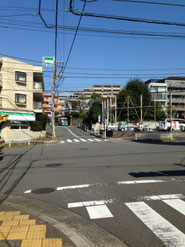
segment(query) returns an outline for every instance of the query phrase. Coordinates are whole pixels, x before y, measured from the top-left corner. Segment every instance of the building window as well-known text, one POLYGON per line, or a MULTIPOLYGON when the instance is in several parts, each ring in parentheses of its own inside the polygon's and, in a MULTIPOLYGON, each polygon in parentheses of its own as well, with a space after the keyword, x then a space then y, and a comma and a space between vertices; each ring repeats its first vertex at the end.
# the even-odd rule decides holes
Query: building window
POLYGON ((20 104, 26 104, 26 95, 22 94, 15 94, 15 103, 20 104))
POLYGON ((27 122, 17 122, 15 121, 10 123, 10 128, 13 129, 28 129, 29 127, 29 123, 27 122))
POLYGON ((17 82, 26 83, 26 73, 24 72, 16 71, 15 74, 15 79, 17 82))

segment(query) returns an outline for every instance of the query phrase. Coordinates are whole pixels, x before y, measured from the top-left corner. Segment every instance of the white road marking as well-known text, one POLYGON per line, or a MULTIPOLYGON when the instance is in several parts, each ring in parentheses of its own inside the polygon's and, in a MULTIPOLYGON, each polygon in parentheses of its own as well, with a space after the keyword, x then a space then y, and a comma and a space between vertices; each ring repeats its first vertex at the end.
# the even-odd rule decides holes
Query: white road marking
POLYGON ((185 245, 185 234, 183 233, 174 226, 159 214, 150 207, 144 202, 138 202, 134 203, 126 203, 126 204, 131 211, 151 230, 167 247, 184 247, 185 245))
POLYGON ((88 201, 80 202, 72 203, 68 203, 68 208, 84 207, 85 205, 85 207, 90 206, 104 205, 110 203, 114 202, 113 201, 111 198, 110 200, 106 200, 94 201, 88 201))
POLYGON ((87 140, 80 138, 81 141, 86 142, 87 142, 87 140))
POLYGON ((94 139, 95 141, 100 142, 102 141, 98 139, 94 139))
POLYGON ((31 190, 27 190, 23 193, 28 194, 26 193, 31 193, 31 190))
POLYGON ((76 135, 69 129, 69 128, 65 127, 72 135, 78 138, 80 137, 76 135))
POLYGON ((57 187, 57 190, 64 190, 73 189, 86 188, 91 186, 94 184, 85 184, 81 185, 75 185, 71 186, 57 187))
POLYGON ((176 199, 172 200, 163 200, 163 202, 164 202, 169 205, 169 206, 173 208, 182 214, 185 215, 185 202, 183 200, 179 199, 176 199))
POLYGON ((136 180, 134 181, 119 181, 116 183, 120 185, 123 184, 135 184, 150 183, 154 183, 165 182, 167 181, 161 180, 136 180))
POLYGON ((138 197, 138 200, 161 200, 174 199, 178 199, 185 198, 185 196, 181 194, 169 194, 165 195, 158 195, 146 196, 142 196, 138 197))
POLYGON ((61 143, 65 143, 65 141, 61 141, 61 143))
POLYGON ((94 140, 92 139, 88 139, 88 141, 94 142, 94 140))
POLYGON ((71 139, 67 139, 67 142, 71 143, 73 141, 71 139))
POLYGON ((76 142, 81 142, 77 139, 72 139, 76 142))
POLYGON ((106 218, 110 218, 114 216, 112 214, 106 205, 101 205, 99 206, 94 206, 86 207, 87 211, 89 215, 90 219, 95 219, 106 218))
POLYGON ((104 139, 104 141, 110 141, 108 139, 104 139))

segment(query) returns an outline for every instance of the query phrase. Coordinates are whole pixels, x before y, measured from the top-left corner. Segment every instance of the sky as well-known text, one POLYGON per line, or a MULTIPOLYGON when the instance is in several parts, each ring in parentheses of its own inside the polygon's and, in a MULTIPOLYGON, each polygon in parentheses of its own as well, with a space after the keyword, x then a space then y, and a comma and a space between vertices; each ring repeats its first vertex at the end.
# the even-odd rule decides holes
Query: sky
MULTIPOLYGON (((105 0, 87 1, 84 12, 94 14, 92 15, 112 16, 112 19, 82 16, 79 27, 69 58, 68 63, 66 64, 68 56, 80 18, 69 11, 69 6, 70 0, 58 0, 58 24, 57 55, 56 60, 62 62, 57 65, 66 67, 62 78, 57 81, 57 92, 71 92, 83 90, 83 88, 90 88, 95 84, 99 84, 120 85, 124 87, 128 81, 135 78, 139 78, 144 81, 155 78, 164 78, 170 76, 185 76, 185 20, 184 14, 185 6, 174 6, 154 4, 155 3, 167 3, 183 5, 183 0, 142 0, 129 1, 123 0, 105 0), (157 20, 184 24, 184 26, 152 24, 132 21, 118 20, 114 20, 115 16, 157 20), (145 34, 164 34, 180 36, 175 38, 134 35, 132 34, 137 32, 141 32, 145 34), (125 34, 126 30, 132 33, 131 35, 125 34), (145 3, 147 2, 153 2, 153 4, 145 3)), ((55 52, 55 10, 56 0, 41 0, 41 13, 43 18, 50 28, 46 27, 38 14, 39 8, 39 0, 1 0, 0 7, 0 56, 8 55, 9 56, 27 59, 26 62, 36 65, 42 65, 42 58, 46 56, 54 56, 55 52), (29 61, 33 60, 38 62, 29 61)), ((51 88, 52 68, 44 68, 44 73, 45 91, 49 92, 51 88)), ((73 0, 73 7, 76 11, 81 12, 84 5, 84 0, 73 0)))

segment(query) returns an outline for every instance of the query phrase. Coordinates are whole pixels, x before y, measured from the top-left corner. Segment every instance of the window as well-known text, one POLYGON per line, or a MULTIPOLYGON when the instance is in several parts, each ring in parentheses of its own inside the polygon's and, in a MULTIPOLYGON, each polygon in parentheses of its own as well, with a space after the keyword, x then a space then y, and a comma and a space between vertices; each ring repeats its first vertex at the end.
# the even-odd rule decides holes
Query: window
POLYGON ((15 94, 15 103, 20 104, 26 104, 26 95, 22 94, 15 94))
POLYGON ((15 74, 15 79, 17 82, 26 83, 26 73, 24 72, 16 71, 15 74))
POLYGON ((29 123, 27 122, 17 122, 15 121, 10 123, 10 128, 13 129, 28 129, 29 127, 29 123))

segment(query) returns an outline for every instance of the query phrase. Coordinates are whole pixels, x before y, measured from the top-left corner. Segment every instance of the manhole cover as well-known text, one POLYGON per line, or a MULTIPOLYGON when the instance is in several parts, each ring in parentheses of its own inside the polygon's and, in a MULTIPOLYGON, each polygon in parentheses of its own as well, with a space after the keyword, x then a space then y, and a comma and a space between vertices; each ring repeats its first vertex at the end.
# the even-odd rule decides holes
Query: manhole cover
POLYGON ((50 167, 56 167, 63 166, 63 164, 58 163, 54 163, 52 164, 48 164, 45 166, 50 167))
POLYGON ((36 189, 32 191, 32 193, 37 194, 41 194, 50 193, 56 190, 53 188, 38 188, 40 189, 36 189))

